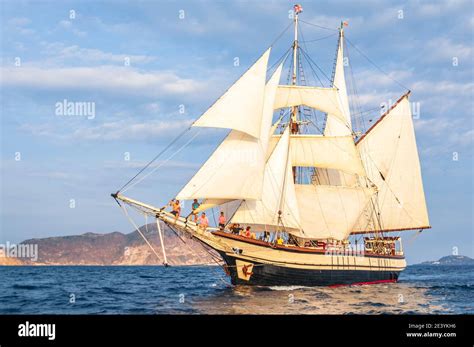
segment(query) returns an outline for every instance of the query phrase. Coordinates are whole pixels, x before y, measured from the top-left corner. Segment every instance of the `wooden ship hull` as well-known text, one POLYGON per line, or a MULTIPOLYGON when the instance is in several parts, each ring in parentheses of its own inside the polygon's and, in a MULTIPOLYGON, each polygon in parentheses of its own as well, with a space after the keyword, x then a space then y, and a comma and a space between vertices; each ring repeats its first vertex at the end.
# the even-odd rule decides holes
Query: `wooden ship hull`
POLYGON ((357 254, 353 255, 337 254, 305 248, 286 246, 275 246, 262 241, 258 244, 253 240, 245 240, 245 237, 234 236, 229 240, 228 235, 224 236, 218 231, 219 236, 232 245, 232 252, 218 251, 225 263, 224 268, 231 279, 232 284, 239 285, 253 285, 270 286, 289 285, 312 286, 330 286, 364 284, 371 284, 397 281, 400 272, 406 268, 406 262, 403 256, 388 256, 357 254), (238 241, 237 237, 244 239, 238 241))
POLYGON ((309 286, 329 286, 371 284, 390 282, 396 282, 401 271, 405 270, 406 262, 403 255, 381 255, 361 253, 352 254, 349 252, 301 247, 286 245, 277 245, 267 242, 216 230, 201 232, 195 231, 190 227, 181 228, 177 228, 187 232, 204 244, 218 252, 224 262, 223 268, 234 285, 276 286, 286 285, 309 286))

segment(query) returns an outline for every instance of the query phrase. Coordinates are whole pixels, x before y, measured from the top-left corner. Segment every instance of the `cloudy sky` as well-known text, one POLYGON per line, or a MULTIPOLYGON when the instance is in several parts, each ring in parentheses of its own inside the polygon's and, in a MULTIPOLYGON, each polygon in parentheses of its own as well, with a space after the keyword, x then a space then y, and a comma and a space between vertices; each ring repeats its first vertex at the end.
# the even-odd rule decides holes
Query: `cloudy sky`
MULTIPOLYGON (((110 196, 196 118, 240 76, 291 22, 287 15, 294 3, 286 1, 93 1, 17 1, 1 1, 1 222, 0 242, 18 242, 28 238, 112 231, 130 232, 132 228, 110 196), (95 112, 84 115, 57 114, 57 104, 65 101, 89 103, 95 112)), ((412 92, 411 100, 420 110, 415 123, 432 229, 417 236, 412 231, 405 234, 405 247, 409 263, 436 258, 453 253, 453 246, 462 254, 473 256, 473 46, 474 18, 472 1, 305 1, 301 26, 303 47, 323 71, 330 77, 337 39, 334 31, 342 19, 349 22, 346 32, 350 69, 346 69, 346 76, 350 81, 355 126, 362 131, 379 116, 379 104, 393 102, 409 88, 412 92)), ((128 194, 159 206, 172 197, 213 150, 225 133, 211 130, 192 131, 163 156, 158 170, 142 183, 130 189, 128 194)), ((289 29, 275 44, 269 65, 275 63, 290 46, 292 33, 289 29)))

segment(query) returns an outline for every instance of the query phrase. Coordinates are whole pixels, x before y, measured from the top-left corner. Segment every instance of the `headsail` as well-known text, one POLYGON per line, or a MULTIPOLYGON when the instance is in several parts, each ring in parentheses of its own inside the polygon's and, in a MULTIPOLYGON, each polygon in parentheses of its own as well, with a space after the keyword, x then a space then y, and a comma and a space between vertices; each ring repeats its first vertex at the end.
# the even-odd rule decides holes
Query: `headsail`
POLYGON ((375 183, 379 190, 374 199, 375 213, 380 213, 380 222, 375 225, 368 223, 367 219, 362 216, 353 231, 358 232, 381 230, 396 230, 426 228, 430 227, 423 187, 421 172, 408 94, 406 94, 361 138, 357 145, 369 178, 375 183))

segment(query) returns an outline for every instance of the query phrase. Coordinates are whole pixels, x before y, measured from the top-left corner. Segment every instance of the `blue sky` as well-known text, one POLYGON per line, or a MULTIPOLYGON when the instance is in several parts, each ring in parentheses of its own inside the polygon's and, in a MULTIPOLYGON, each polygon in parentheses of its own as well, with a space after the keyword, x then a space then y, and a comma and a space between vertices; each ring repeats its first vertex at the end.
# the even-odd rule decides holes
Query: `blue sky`
MULTIPOLYGON (((131 227, 108 194, 114 192, 227 89, 290 23, 288 12, 294 3, 286 1, 141 1, 134 2, 110 1, 1 1, 1 154, 1 224, 0 242, 18 242, 28 238, 91 232, 132 231, 131 227), (55 115, 55 104, 64 100, 95 103, 95 118, 55 115), (75 199, 75 208, 70 208, 70 199, 75 199), (234 66, 235 58, 239 58, 240 66, 234 66), (127 152, 131 160, 124 160, 127 152)), ((364 112, 396 99, 406 91, 391 79, 397 80, 412 90, 411 101, 420 104, 420 115, 415 124, 432 228, 414 239, 412 231, 404 234, 408 262, 416 262, 451 254, 454 246, 462 254, 473 256, 473 46, 474 14, 472 1, 305 1, 302 20, 335 30, 341 20, 347 20, 346 37, 390 75, 385 76, 349 45, 348 54, 358 93, 351 96, 364 112)), ((198 133, 190 146, 172 158, 155 174, 129 191, 130 195, 159 206, 172 197, 213 150, 225 132, 206 130, 198 133)), ((301 23, 307 53, 330 76, 337 36, 311 42, 335 32, 301 23)), ((275 45, 270 62, 275 63, 292 43, 289 30, 275 45)), ((365 122, 378 117, 378 110, 364 114, 365 122)), ((188 137, 176 145, 168 155, 184 144, 188 137)), ((354 122, 363 128, 360 115, 354 122)))

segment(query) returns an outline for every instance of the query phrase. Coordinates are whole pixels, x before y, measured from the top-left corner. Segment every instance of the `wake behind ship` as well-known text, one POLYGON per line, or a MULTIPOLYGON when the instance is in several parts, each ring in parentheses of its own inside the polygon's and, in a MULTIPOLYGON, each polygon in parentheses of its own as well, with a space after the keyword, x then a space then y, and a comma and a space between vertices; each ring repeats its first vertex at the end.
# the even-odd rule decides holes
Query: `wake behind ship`
POLYGON ((166 264, 166 251, 159 221, 165 223, 178 233, 192 237, 219 254, 225 270, 233 284, 252 285, 296 285, 317 286, 395 282, 406 264, 399 231, 430 228, 424 193, 408 90, 364 134, 354 131, 346 84, 344 51, 345 47, 344 22, 337 31, 338 42, 334 68, 329 87, 308 86, 303 67, 303 58, 312 69, 315 62, 300 45, 298 38, 300 5, 295 5, 293 23, 295 37, 289 50, 269 68, 271 46, 192 126, 230 129, 229 133, 203 165, 178 193, 172 204, 179 204, 178 200, 200 200, 200 205, 187 216, 135 200, 122 194, 144 170, 140 172, 120 190, 112 195, 136 228, 127 210, 127 206, 156 219, 166 264), (225 214, 227 220, 219 227, 199 223, 198 214, 216 210, 225 214), (317 128, 311 118, 317 111, 324 115, 324 128, 317 128), (288 84, 281 84, 283 66, 289 61, 288 84))

